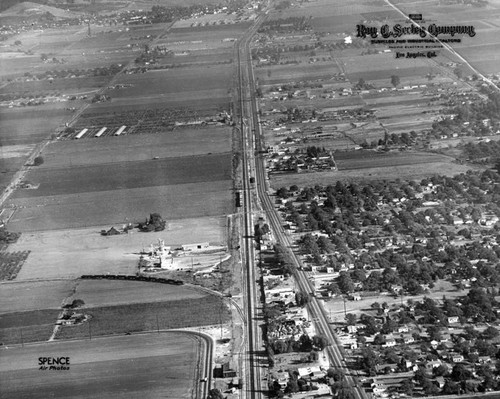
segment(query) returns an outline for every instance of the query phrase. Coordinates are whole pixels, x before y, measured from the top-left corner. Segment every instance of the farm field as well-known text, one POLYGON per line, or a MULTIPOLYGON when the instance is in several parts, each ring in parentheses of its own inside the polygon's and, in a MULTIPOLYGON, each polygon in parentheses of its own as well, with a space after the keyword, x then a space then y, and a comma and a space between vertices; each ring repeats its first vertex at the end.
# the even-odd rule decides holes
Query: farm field
POLYGON ((189 399, 195 396, 195 382, 199 377, 197 367, 198 361, 203 355, 200 351, 200 344, 196 338, 188 334, 168 332, 169 333, 97 338, 90 340, 74 342, 58 342, 3 349, 0 362, 0 377, 3 382, 0 388, 1 398, 84 398, 134 398, 141 397, 154 398, 189 399), (68 356, 70 360, 70 371, 39 371, 37 357, 46 356, 68 356))
POLYGON ((69 117, 69 113, 63 109, 61 103, 54 103, 35 107, 13 109, 1 109, 0 112, 0 188, 2 190, 8 185, 14 175, 22 166, 37 143, 48 137, 50 133, 63 124, 65 120, 69 117))
POLYGON ((342 2, 331 2, 327 0, 319 0, 298 7, 290 8, 275 14, 280 14, 284 17, 291 16, 295 16, 312 15, 314 18, 324 16, 334 16, 359 15, 359 14, 379 11, 385 4, 381 1, 369 1, 365 0, 354 3, 342 2))
POLYGON ((190 299, 197 299, 206 297, 206 293, 189 287, 140 281, 106 280, 94 280, 80 279, 75 282, 75 286, 73 295, 67 298, 65 302, 70 303, 75 299, 81 299, 86 303, 81 309, 91 308, 99 306, 112 306, 148 302, 160 302, 190 299))
POLYGON ((12 199, 64 195, 81 193, 173 185, 227 180, 231 178, 231 154, 221 154, 203 155, 140 161, 119 162, 97 165, 87 165, 83 167, 34 169, 27 175, 27 179, 41 186, 35 190, 18 190, 12 199))
POLYGON ((31 94, 41 93, 46 94, 60 91, 66 94, 85 94, 95 92, 97 89, 107 85, 110 77, 104 76, 98 77, 81 77, 46 80, 15 82, 9 83, 2 89, 1 94, 13 93, 30 95, 31 94))
POLYGON ((33 107, 10 109, 4 109, 0 110, 0 130, 2 134, 0 141, 1 146, 16 145, 20 145, 37 143, 48 137, 50 133, 63 124, 65 120, 69 118, 71 114, 64 109, 64 103, 54 103, 33 107))
POLYGON ((0 300, 2 307, 0 310, 0 314, 15 312, 21 312, 32 311, 42 309, 59 309, 64 299, 68 297, 71 293, 75 283, 68 280, 55 280, 53 281, 23 282, 16 282, 2 283, 0 286, 0 300))
POLYGON ((159 212, 165 219, 176 219, 224 215, 232 211, 232 203, 231 199, 232 185, 231 180, 212 181, 138 188, 130 189, 116 189, 112 191, 104 191, 55 196, 35 197, 9 200, 8 204, 15 204, 17 210, 9 222, 9 229, 22 232, 58 229, 79 228, 93 226, 97 228, 106 227, 113 224, 120 225, 128 221, 133 222, 142 221, 152 212, 159 212))
POLYGON ((200 298, 206 295, 186 286, 181 286, 134 281, 110 280, 60 280, 15 282, 1 284, 0 297, 3 305, 0 314, 34 311, 41 309, 60 309, 63 303, 70 303, 74 299, 82 299, 85 303, 84 307, 89 307, 119 305, 129 303, 135 303, 155 301, 176 300, 190 298, 200 298))
POLYGON ((45 341, 49 339, 53 331, 55 323, 60 312, 58 309, 43 309, 30 311, 9 313, 0 315, 0 341, 4 344, 23 343, 45 341))
POLYGON ((320 79, 329 80, 335 75, 341 72, 336 66, 334 62, 322 65, 314 64, 282 65, 276 65, 256 68, 255 73, 259 80, 260 84, 264 85, 275 84, 280 80, 283 82, 298 81, 320 79))
POLYGON ((122 75, 116 80, 115 84, 128 84, 133 85, 133 87, 121 89, 113 92, 112 98, 130 97, 133 98, 158 94, 181 93, 195 91, 221 89, 228 88, 232 81, 227 77, 232 75, 232 69, 231 65, 222 65, 215 67, 211 66, 192 68, 178 68, 163 70, 152 71, 142 74, 122 75))
POLYGON ((382 167, 388 167, 404 165, 409 165, 425 163, 442 162, 451 159, 441 155, 429 153, 412 152, 408 151, 404 152, 392 152, 386 153, 360 150, 355 152, 341 152, 335 153, 335 158, 339 171, 345 170, 377 168, 382 167))
MULTIPOLYGON (((24 280, 72 279, 85 274, 134 274, 137 270, 140 251, 161 239, 169 246, 176 247, 185 244, 200 242, 207 242, 220 245, 226 245, 226 218, 204 217, 198 217, 193 219, 167 220, 167 227, 165 231, 146 233, 134 232, 117 236, 103 237, 99 234, 100 228, 44 231, 35 233, 23 233, 17 243, 9 247, 9 251, 20 251, 28 249, 32 251, 19 273, 15 282, 1 285, 11 290, 11 285, 24 280)), ((29 286, 27 281, 27 287, 32 291, 32 300, 28 301, 29 306, 36 306, 36 295, 41 292, 29 286)), ((42 301, 41 307, 50 307, 42 301)), ((65 292, 66 287, 57 289, 65 292)), ((52 298, 47 302, 52 305, 52 298)), ((22 301, 19 306, 23 309, 22 301)))
POLYGON ((145 96, 140 98, 140 102, 131 97, 112 100, 111 102, 99 104, 101 106, 90 107, 79 121, 78 126, 82 123, 86 125, 93 123, 93 119, 86 119, 98 117, 104 125, 121 126, 123 120, 128 126, 139 124, 140 120, 131 113, 139 111, 143 112, 160 109, 166 112, 166 117, 176 119, 174 113, 178 111, 187 115, 187 119, 193 120, 199 118, 207 116, 213 116, 217 113, 229 109, 229 98, 226 90, 221 89, 217 89, 212 91, 208 90, 203 92, 207 97, 200 97, 197 92, 193 92, 181 93, 177 96, 163 96, 160 94, 153 96, 145 96))
POLYGON ((231 136, 231 129, 224 127, 203 127, 199 128, 185 128, 160 132, 156 134, 132 135, 121 137, 107 137, 94 138, 92 134, 87 141, 87 136, 77 142, 73 140, 60 141, 53 143, 44 150, 44 164, 39 167, 40 169, 49 168, 63 168, 90 165, 102 165, 102 164, 151 160, 155 157, 164 158, 176 158, 190 156, 224 153, 230 148, 231 136))
POLYGON ((29 154, 29 152, 24 153, 23 156, 9 156, 3 159, 5 152, 9 151, 9 147, 0 147, 0 190, 5 189, 9 183, 16 172, 18 170, 21 168, 29 154))
MULTIPOLYGON (((218 65, 231 62, 233 58, 233 47, 223 48, 215 47, 210 49, 186 50, 188 52, 181 55, 179 54, 166 57, 158 61, 160 65, 167 65, 173 68, 197 67, 207 65, 218 65)), ((234 46, 233 42, 230 46, 234 46)))
POLYGON ((354 158, 348 153, 335 152, 335 157, 339 170, 325 172, 290 174, 281 174, 273 175, 271 179, 271 186, 276 189, 289 186, 295 184, 299 186, 310 186, 316 184, 325 185, 332 184, 339 180, 344 181, 359 181, 389 179, 395 179, 420 180, 438 173, 442 175, 452 176, 474 168, 470 166, 454 163, 452 158, 436 154, 426 153, 416 153, 404 152, 393 154, 372 155, 360 150, 354 158))
POLYGON ((154 331, 158 329, 168 329, 194 327, 217 324, 228 321, 231 314, 220 298, 212 295, 206 295, 200 298, 152 302, 145 302, 132 304, 87 308, 79 311, 91 316, 90 322, 74 326, 62 326, 55 339, 84 339, 89 337, 89 327, 93 336, 131 333, 147 331, 154 331))
POLYGON ((436 162, 432 163, 413 165, 403 165, 391 167, 382 167, 366 169, 359 169, 347 170, 336 172, 325 172, 281 175, 274 177, 271 181, 271 186, 276 189, 293 185, 311 186, 316 184, 323 185, 333 184, 339 180, 344 182, 355 181, 380 180, 388 179, 392 180, 397 179, 418 181, 424 178, 437 174, 448 176, 453 176, 460 173, 464 173, 472 168, 463 165, 455 164, 448 162, 436 162))

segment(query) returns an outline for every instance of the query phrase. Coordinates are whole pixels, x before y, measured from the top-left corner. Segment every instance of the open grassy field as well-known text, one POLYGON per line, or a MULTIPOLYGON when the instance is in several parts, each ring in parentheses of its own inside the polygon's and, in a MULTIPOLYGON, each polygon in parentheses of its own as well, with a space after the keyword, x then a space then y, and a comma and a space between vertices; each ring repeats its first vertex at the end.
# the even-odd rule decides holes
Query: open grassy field
POLYGON ((194 381, 199 378, 197 367, 199 358, 203 356, 197 339, 187 334, 169 332, 169 333, 100 338, 75 342, 58 342, 3 349, 0 358, 0 377, 2 381, 0 392, 2 398, 83 398, 136 398, 140 397, 153 398, 188 399, 196 397, 194 381), (70 358, 70 371, 39 371, 38 359, 42 356, 64 356, 70 358))
MULTIPOLYGON (((193 219, 168 220, 166 231, 146 233, 134 232, 118 236, 102 237, 99 233, 100 228, 45 231, 41 232, 23 234, 17 243, 10 245, 9 250, 14 251, 31 250, 32 252, 18 274, 16 281, 30 280, 71 279, 77 278, 84 274, 133 274, 137 271, 139 252, 153 243, 157 243, 159 238, 163 239, 166 245, 177 247, 184 244, 208 241, 214 244, 225 245, 226 218, 204 217, 197 217, 193 219)), ((13 296, 16 300, 4 302, 6 309, 19 310, 26 310, 53 307, 55 303, 60 303, 69 287, 65 286, 55 289, 52 294, 50 289, 32 287, 27 283, 26 289, 19 288, 19 294, 23 293, 27 296, 26 303, 18 296, 13 296), (36 300, 37 296, 43 298, 38 307, 36 300)), ((12 285, 2 284, 8 293, 15 289, 12 285)), ((101 227, 108 229, 110 225, 101 227)), ((19 284, 15 282, 8 284, 19 284)))
POLYGON ((89 329, 92 336, 99 336, 113 334, 123 334, 129 332, 153 331, 157 329, 168 329, 194 327, 217 324, 228 321, 231 314, 220 298, 212 295, 206 295, 200 298, 151 302, 91 308, 85 308, 84 313, 92 317, 90 322, 75 326, 63 326, 57 335, 56 339, 83 339, 89 337, 89 329))

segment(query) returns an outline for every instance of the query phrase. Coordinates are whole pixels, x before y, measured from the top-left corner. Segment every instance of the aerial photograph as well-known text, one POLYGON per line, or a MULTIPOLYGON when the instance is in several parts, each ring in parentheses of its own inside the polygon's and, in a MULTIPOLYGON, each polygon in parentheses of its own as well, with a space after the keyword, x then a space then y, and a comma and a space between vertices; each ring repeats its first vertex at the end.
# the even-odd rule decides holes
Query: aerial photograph
POLYGON ((0 399, 166 398, 171 399, 367 399, 500 397, 500 0, 0 0, 0 399))

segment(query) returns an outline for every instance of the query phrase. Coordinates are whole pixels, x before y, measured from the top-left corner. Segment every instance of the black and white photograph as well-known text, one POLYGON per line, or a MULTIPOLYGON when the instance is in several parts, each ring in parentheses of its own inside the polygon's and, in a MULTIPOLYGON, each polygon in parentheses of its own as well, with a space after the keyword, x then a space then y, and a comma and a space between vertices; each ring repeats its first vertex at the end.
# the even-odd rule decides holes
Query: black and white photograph
POLYGON ((500 397, 500 0, 0 0, 0 397, 7 399, 276 399, 375 399, 500 397))

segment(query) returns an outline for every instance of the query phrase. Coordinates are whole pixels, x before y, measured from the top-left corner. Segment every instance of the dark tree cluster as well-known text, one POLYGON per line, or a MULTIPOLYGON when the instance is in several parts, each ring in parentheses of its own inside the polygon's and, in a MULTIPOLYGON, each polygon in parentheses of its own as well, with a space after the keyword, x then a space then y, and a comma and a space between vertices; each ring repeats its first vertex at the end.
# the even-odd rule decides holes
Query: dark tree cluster
POLYGON ((165 229, 166 225, 166 221, 162 218, 160 214, 156 213, 152 213, 149 218, 144 223, 140 223, 138 228, 142 231, 147 232, 158 231, 162 231, 165 229))

